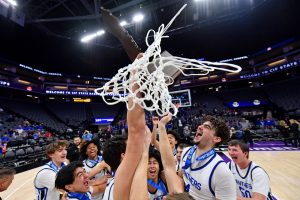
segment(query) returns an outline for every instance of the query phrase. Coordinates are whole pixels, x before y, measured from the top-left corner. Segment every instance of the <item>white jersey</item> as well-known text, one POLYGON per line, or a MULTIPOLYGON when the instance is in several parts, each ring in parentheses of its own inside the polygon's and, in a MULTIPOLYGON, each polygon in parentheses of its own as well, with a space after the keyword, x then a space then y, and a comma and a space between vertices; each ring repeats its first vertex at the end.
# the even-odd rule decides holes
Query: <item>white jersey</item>
MULTIPOLYGON (((98 160, 94 160, 88 159, 83 160, 83 165, 84 165, 83 167, 87 173, 88 173, 98 164, 102 161, 102 156, 98 156, 97 159, 98 160)), ((94 178, 101 178, 104 174, 104 172, 101 172, 97 174, 94 178)))
POLYGON ((181 163, 181 168, 183 173, 183 177, 186 187, 187 192, 193 197, 198 200, 215 200, 213 199, 231 200, 236 199, 236 191, 234 177, 220 156, 215 153, 211 155, 200 161, 196 161, 196 151, 192 154, 190 159, 191 165, 187 169, 183 169, 183 165, 184 167, 187 159, 192 147, 188 147, 184 149, 182 158, 181 163))
POLYGON ((270 181, 268 176, 266 172, 260 167, 253 162, 251 161, 249 165, 246 169, 240 169, 238 165, 237 165, 231 161, 229 164, 229 168, 233 174, 235 178, 236 182, 236 187, 237 195, 243 197, 248 198, 252 198, 254 192, 257 193, 261 194, 267 197, 267 200, 271 200, 273 199, 271 194, 270 181))
MULTIPOLYGON (((98 156, 97 159, 98 160, 93 160, 87 159, 83 160, 83 165, 84 165, 83 167, 88 174, 96 165, 102 161, 102 156, 98 156)), ((103 194, 104 193, 100 193, 92 196, 92 200, 102 200, 103 194)), ((103 169, 101 172, 96 175, 93 179, 98 179, 104 176, 105 174, 103 169)))
POLYGON ((60 192, 55 188, 55 183, 56 175, 59 169, 51 162, 49 162, 43 166, 42 167, 42 168, 37 174, 34 180, 35 191, 36 193, 36 200, 59 200, 60 196, 60 192))
MULTIPOLYGON (((163 181, 159 178, 158 180, 158 184, 154 184, 158 186, 153 186, 157 188, 156 189, 155 192, 150 192, 148 189, 148 192, 149 200, 162 200, 164 196, 166 196, 168 194, 167 189, 167 187, 163 181)), ((149 185, 149 182, 148 183, 149 185)))
POLYGON ((113 200, 114 183, 114 178, 113 177, 110 181, 109 180, 105 190, 103 197, 103 200, 113 200))

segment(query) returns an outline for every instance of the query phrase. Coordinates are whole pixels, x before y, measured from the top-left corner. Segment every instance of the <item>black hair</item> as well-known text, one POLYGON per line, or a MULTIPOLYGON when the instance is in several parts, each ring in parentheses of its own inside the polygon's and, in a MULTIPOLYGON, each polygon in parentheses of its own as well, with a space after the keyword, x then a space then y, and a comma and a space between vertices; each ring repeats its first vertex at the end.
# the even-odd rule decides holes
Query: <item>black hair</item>
POLYGON ((215 131, 215 136, 222 138, 220 142, 215 144, 215 147, 217 147, 221 144, 228 141, 230 137, 230 132, 228 127, 225 122, 216 118, 212 116, 207 116, 204 118, 204 122, 209 121, 211 123, 212 127, 215 131))
POLYGON ((55 182, 55 186, 57 189, 61 189, 66 191, 69 192, 65 187, 67 185, 72 184, 75 180, 75 174, 74 174, 77 168, 82 167, 83 167, 83 163, 80 161, 76 161, 72 162, 64 167, 57 173, 55 182))
POLYGON ((111 167, 112 172, 115 172, 120 164, 121 162, 121 154, 126 152, 126 145, 125 141, 121 140, 113 141, 111 140, 107 142, 104 148, 104 149, 102 157, 105 162, 111 167))
POLYGON ((180 138, 179 137, 177 133, 178 132, 176 132, 173 130, 169 130, 168 132, 167 130, 167 135, 170 134, 174 136, 175 140, 179 143, 180 138))
POLYGON ((149 148, 149 160, 150 158, 154 158, 158 161, 159 167, 159 174, 158 174, 160 177, 162 170, 163 172, 163 166, 161 158, 161 155, 159 151, 153 148, 149 148))
POLYGON ((88 158, 88 155, 86 153, 88 145, 93 144, 96 146, 97 146, 98 150, 98 155, 100 154, 100 150, 101 150, 100 146, 100 142, 98 140, 92 139, 94 140, 91 140, 83 144, 80 149, 80 160, 84 160, 88 158))

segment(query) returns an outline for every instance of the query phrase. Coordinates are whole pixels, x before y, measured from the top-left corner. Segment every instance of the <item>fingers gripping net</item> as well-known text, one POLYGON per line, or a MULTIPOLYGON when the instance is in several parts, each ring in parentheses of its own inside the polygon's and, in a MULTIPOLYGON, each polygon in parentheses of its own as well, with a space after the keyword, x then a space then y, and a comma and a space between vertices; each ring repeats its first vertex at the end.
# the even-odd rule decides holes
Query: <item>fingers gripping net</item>
POLYGON ((164 68, 171 66, 174 67, 181 72, 184 76, 199 75, 205 75, 215 70, 220 70, 228 72, 237 72, 241 71, 241 67, 233 64, 204 61, 173 56, 165 57, 161 57, 161 46, 160 48, 161 39, 169 36, 164 36, 164 34, 175 19, 186 6, 186 3, 177 13, 167 25, 162 24, 156 33, 154 30, 149 30, 146 37, 146 43, 148 47, 141 58, 137 59, 131 64, 118 70, 118 73, 102 87, 95 90, 96 93, 99 94, 108 105, 113 105, 121 102, 125 102, 128 110, 131 110, 137 104, 149 111, 156 111, 158 115, 163 116, 170 112, 174 115, 176 115, 178 110, 176 106, 172 103, 172 98, 168 90, 168 86, 174 84, 174 79, 163 72, 164 68), (197 73, 189 74, 185 73, 186 70, 197 70, 197 73), (151 45, 150 45, 148 40, 151 34, 152 34, 154 40, 151 45), (132 91, 132 84, 137 84, 138 88, 134 91, 132 91), (128 99, 131 98, 133 102, 132 107, 128 103, 128 99), (154 66, 154 71, 149 70, 149 65, 154 66))

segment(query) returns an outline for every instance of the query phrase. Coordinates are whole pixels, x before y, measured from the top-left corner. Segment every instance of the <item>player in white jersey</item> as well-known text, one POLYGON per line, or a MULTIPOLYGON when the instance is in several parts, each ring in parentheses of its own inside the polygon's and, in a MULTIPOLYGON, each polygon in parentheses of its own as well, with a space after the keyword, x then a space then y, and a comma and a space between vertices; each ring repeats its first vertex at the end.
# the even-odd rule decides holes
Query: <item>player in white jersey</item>
POLYGON ((63 190, 67 192, 66 199, 69 200, 91 200, 91 196, 97 194, 101 193, 103 190, 102 186, 96 185, 90 186, 89 182, 90 182, 89 178, 88 173, 84 170, 82 162, 78 161, 76 161, 71 163, 62 169, 57 173, 57 176, 55 182, 55 187, 58 189, 63 190))
POLYGON ((60 140, 47 145, 46 149, 46 153, 48 157, 50 157, 51 161, 44 165, 40 171, 37 174, 34 180, 34 184, 36 193, 36 200, 59 200, 60 198, 60 193, 55 187, 55 178, 58 171, 65 166, 64 162, 66 162, 66 158, 67 152, 68 142, 64 140, 60 140))
POLYGON ((253 162, 249 160, 249 146, 245 143, 241 141, 237 140, 233 140, 228 143, 228 152, 232 160, 229 164, 229 167, 235 178, 236 182, 236 189, 238 197, 237 200, 245 200, 249 199, 258 200, 273 200, 271 192, 270 181, 268 174, 260 167, 253 162))
POLYGON ((107 185, 103 196, 103 200, 113 200, 114 184, 114 178, 112 178, 107 185))
MULTIPOLYGON (((94 167, 95 168, 102 160, 102 156, 98 155, 98 154, 100 147, 99 142, 96 140, 91 140, 89 141, 81 147, 81 152, 80 150, 81 155, 81 159, 83 159, 83 163, 85 171, 88 173, 90 173, 94 167)), ((97 185, 102 184, 103 186, 102 192, 106 191, 105 190, 107 178, 105 175, 105 172, 106 171, 102 170, 93 177, 90 176, 91 179, 95 181, 97 185)), ((94 196, 92 196, 92 200, 102 200, 103 193, 101 193, 94 196)))
POLYGON ((222 159, 214 150, 219 144, 229 139, 229 130, 225 123, 213 117, 206 117, 203 124, 198 126, 194 139, 195 146, 184 148, 181 164, 181 166, 183 177, 187 190, 191 196, 198 200, 212 200, 216 199, 221 200, 232 200, 236 199, 236 191, 234 177, 222 159))

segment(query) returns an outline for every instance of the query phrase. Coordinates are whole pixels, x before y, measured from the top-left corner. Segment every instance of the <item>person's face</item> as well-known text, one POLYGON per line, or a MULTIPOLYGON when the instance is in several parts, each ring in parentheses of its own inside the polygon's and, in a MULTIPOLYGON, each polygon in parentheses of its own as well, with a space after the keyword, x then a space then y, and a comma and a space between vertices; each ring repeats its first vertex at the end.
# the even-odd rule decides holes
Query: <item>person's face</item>
POLYGON ((198 126, 194 139, 194 143, 198 145, 208 145, 212 147, 219 141, 221 140, 220 137, 215 136, 215 131, 212 126, 211 123, 212 122, 207 121, 200 125, 198 126))
POLYGON ((0 192, 7 190, 8 188, 11 184, 14 178, 14 176, 8 176, 6 177, 1 180, 0 181, 0 192))
POLYGON ((176 144, 177 144, 177 142, 175 138, 172 134, 168 134, 168 136, 167 134, 168 138, 171 148, 174 149, 176 144))
POLYGON ((74 144, 77 146, 79 146, 81 142, 81 138, 77 137, 75 138, 74 139, 74 144))
POLYGON ((183 149, 179 147, 177 147, 176 153, 176 157, 179 162, 181 160, 181 156, 183 151, 183 149))
POLYGON ((60 164, 66 161, 67 152, 66 147, 62 147, 62 146, 52 154, 49 155, 49 156, 52 160, 53 161, 55 162, 53 163, 60 164))
POLYGON ((87 154, 90 159, 95 159, 93 158, 97 157, 98 153, 98 149, 96 145, 92 143, 88 145, 87 148, 86 154, 87 154))
POLYGON ((239 164, 243 162, 248 159, 247 157, 248 153, 247 152, 243 152, 239 145, 235 146, 228 146, 228 152, 230 156, 234 163, 239 164))
POLYGON ((159 170, 159 163, 154 157, 150 157, 152 158, 149 158, 148 165, 148 172, 147 174, 148 178, 154 180, 158 178, 159 170))
POLYGON ((66 186, 67 189, 72 192, 83 193, 85 193, 89 191, 89 180, 87 172, 81 167, 79 167, 75 170, 74 175, 74 182, 71 184, 66 186))

